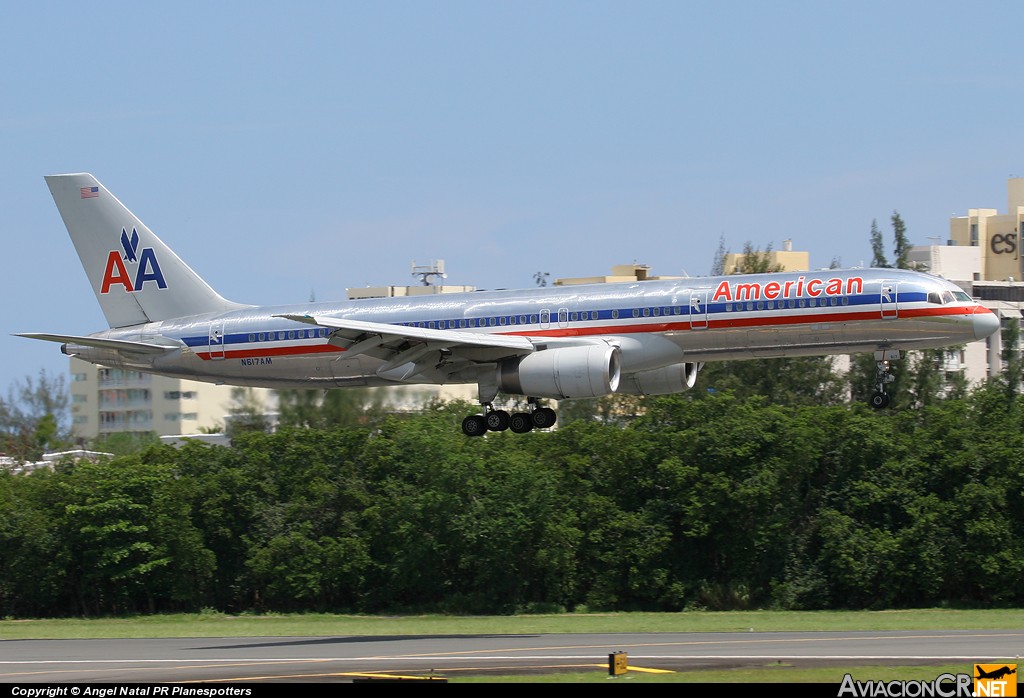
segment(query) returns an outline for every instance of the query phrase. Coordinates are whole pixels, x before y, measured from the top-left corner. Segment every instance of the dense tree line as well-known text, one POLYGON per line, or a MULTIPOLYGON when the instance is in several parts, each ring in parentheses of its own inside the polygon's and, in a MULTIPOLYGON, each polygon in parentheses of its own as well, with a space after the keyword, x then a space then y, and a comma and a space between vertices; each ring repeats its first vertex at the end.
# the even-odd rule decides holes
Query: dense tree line
POLYGON ((534 610, 662 610, 770 607, 797 609, 1021 605, 1024 594, 1024 415, 1017 392, 996 380, 964 396, 884 413, 826 398, 777 404, 757 395, 706 389, 624 405, 639 417, 619 420, 614 407, 568 420, 556 431, 466 439, 458 428, 470 405, 438 405, 416 417, 382 418, 373 425, 238 433, 232 449, 193 443, 181 449, 157 446, 99 463, 69 463, 27 475, 0 474, 0 617, 57 616, 194 610, 505 613, 534 610))

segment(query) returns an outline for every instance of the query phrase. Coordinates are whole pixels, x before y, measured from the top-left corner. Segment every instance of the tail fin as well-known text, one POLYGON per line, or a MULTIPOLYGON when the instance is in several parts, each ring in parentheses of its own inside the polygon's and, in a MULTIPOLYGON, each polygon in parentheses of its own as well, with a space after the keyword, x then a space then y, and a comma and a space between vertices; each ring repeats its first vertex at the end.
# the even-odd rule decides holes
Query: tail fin
POLYGON ((198 314, 224 311, 244 307, 223 299, 147 227, 89 173, 46 176, 46 181, 110 327, 120 327, 198 314))

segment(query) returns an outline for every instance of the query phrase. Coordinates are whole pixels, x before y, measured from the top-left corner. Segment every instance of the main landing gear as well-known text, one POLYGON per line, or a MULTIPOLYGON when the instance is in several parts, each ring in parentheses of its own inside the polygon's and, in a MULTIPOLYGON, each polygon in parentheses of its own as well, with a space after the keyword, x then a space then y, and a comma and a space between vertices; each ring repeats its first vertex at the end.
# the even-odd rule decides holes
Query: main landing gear
POLYGON ((869 399, 869 404, 876 409, 882 409, 890 405, 890 397, 885 391, 885 386, 892 382, 896 379, 892 372, 891 361, 899 359, 901 353, 897 350, 880 350, 875 352, 876 364, 876 390, 869 399))
POLYGON ((470 415, 463 420, 462 427, 463 433, 468 436, 481 436, 488 431, 504 431, 510 429, 515 433, 526 433, 535 428, 540 429, 549 428, 555 424, 557 417, 555 410, 545 407, 538 407, 535 398, 528 398, 531 412, 518 412, 510 414, 506 411, 493 409, 491 403, 484 403, 485 413, 481 415, 470 415))

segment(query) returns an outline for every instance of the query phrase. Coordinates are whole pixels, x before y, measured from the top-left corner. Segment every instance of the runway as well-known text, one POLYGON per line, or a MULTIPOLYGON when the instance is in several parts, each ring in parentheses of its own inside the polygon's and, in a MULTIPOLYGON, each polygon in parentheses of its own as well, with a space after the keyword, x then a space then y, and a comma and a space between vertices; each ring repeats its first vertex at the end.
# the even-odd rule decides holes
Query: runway
POLYGON ((673 671, 706 667, 760 666, 777 661, 795 665, 884 663, 937 664, 964 662, 966 672, 976 662, 1014 661, 1024 650, 1024 631, 819 632, 538 634, 510 635, 276 637, 49 640, 0 640, 0 683, 136 683, 353 681, 364 675, 395 674, 413 676, 499 675, 526 672, 579 671, 607 667, 610 652, 627 652, 631 671, 673 671))

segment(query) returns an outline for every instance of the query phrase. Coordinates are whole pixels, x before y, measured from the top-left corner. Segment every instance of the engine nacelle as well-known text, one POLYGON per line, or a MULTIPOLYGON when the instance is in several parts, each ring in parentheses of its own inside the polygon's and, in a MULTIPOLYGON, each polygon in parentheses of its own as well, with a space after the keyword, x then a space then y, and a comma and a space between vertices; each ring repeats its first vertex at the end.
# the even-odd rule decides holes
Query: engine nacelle
POLYGON ((118 351, 111 349, 75 344, 66 343, 61 345, 61 352, 68 356, 75 357, 88 362, 100 365, 111 366, 120 366, 123 362, 123 358, 118 351))
POLYGON ((678 363, 663 368, 624 375, 617 392, 626 394, 641 395, 663 395, 681 392, 691 389, 695 384, 700 367, 697 363, 678 363))
POLYGON ((498 369, 498 385, 505 393, 556 399, 598 397, 616 392, 619 386, 621 361, 618 348, 605 345, 581 346, 541 350, 525 356, 501 362, 498 369))

